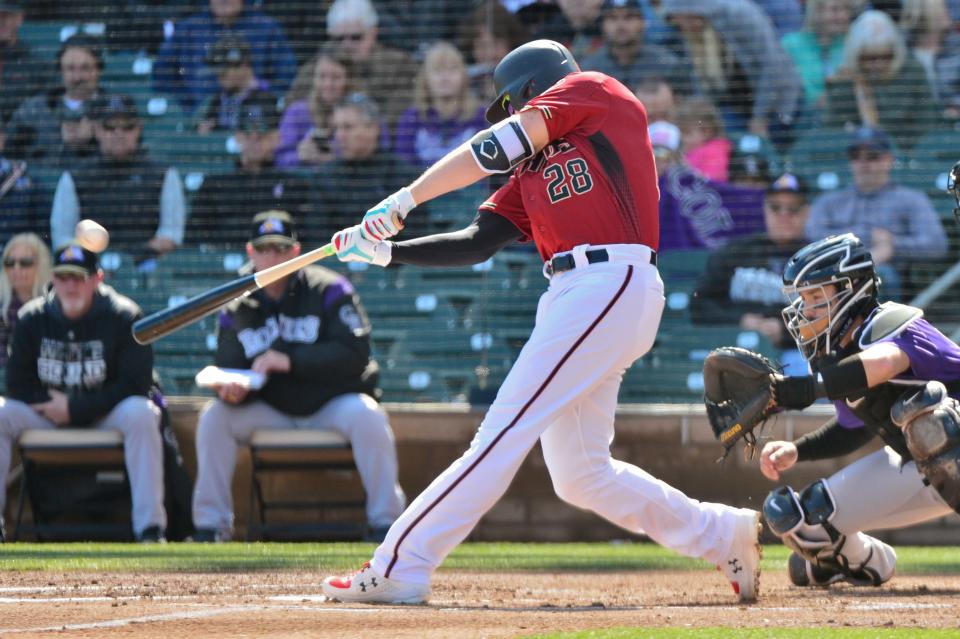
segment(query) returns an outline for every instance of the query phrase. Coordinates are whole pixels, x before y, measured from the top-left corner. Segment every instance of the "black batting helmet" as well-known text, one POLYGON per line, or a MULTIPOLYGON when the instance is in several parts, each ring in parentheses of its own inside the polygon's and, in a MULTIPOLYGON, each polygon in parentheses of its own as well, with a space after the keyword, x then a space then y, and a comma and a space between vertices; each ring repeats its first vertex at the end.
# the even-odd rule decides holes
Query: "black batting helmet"
POLYGON ((565 46, 555 41, 542 39, 529 42, 516 48, 505 56, 496 66, 493 77, 497 98, 491 103, 486 112, 486 119, 493 124, 504 119, 513 112, 520 110, 530 100, 539 95, 567 75, 580 70, 579 66, 570 52, 565 46))
POLYGON ((864 317, 876 306, 878 281, 871 254, 856 235, 849 233, 813 242, 801 249, 788 260, 783 273, 784 292, 791 304, 782 310, 785 325, 804 357, 811 361, 837 351, 840 342, 858 317, 864 317), (812 293, 805 300, 802 292, 812 293), (835 290, 827 291, 826 286, 830 286, 835 290))

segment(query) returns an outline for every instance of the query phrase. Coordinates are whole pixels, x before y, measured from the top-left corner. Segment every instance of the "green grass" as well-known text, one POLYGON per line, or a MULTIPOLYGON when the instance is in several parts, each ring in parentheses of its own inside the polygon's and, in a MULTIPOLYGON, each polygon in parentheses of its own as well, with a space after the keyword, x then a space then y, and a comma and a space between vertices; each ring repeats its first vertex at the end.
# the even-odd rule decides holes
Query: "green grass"
POLYGON ((960 636, 960 631, 948 629, 936 630, 910 628, 898 629, 854 628, 755 628, 751 629, 707 628, 698 629, 686 628, 659 628, 655 629, 615 628, 571 633, 561 633, 536 635, 527 639, 552 639, 556 638, 569 639, 675 639, 679 638, 710 639, 816 639, 823 637, 834 639, 912 639, 920 635, 925 639, 955 638, 960 636))
MULTIPOLYGON (((257 543, 144 545, 112 543, 56 543, 36 544, 17 543, 0 545, 0 570, 105 571, 173 571, 204 572, 297 569, 335 570, 354 569, 371 557, 374 545, 358 543, 257 543)), ((701 570, 707 565, 702 561, 685 558, 650 543, 588 544, 469 543, 459 546, 440 569, 488 571, 523 570, 527 571, 684 570, 701 570)), ((899 574, 960 574, 960 554, 950 547, 899 547, 897 569, 899 574)), ((788 551, 782 546, 766 546, 764 552, 763 568, 767 570, 784 570, 788 551)))

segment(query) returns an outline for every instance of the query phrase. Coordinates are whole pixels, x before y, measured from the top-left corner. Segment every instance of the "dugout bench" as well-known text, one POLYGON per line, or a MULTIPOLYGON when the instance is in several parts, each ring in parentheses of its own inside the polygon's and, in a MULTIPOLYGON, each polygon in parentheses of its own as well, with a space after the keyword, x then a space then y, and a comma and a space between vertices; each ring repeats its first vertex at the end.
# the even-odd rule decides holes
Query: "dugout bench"
MULTIPOLYGON (((266 539, 316 538, 359 539, 366 533, 365 499, 337 493, 339 489, 332 489, 333 494, 320 497, 275 499, 269 496, 264 484, 267 476, 282 473, 305 472, 342 475, 349 478, 353 484, 361 484, 349 441, 336 432, 320 430, 283 429, 255 431, 250 442, 251 466, 251 482, 245 540, 266 539), (351 511, 358 511, 360 516, 341 518, 335 521, 319 521, 295 523, 268 522, 268 513, 279 511, 303 511, 319 510, 322 515, 337 513, 348 516, 351 511)), ((312 483, 318 492, 329 488, 332 484, 312 483)))
POLYGON ((122 434, 117 430, 66 429, 28 430, 22 434, 17 443, 23 469, 11 541, 17 541, 21 534, 34 534, 39 539, 103 539, 128 541, 133 539, 130 518, 130 488, 125 466, 122 434), (29 498, 33 521, 26 525, 23 520, 24 508, 29 498), (68 515, 82 515, 83 522, 70 521, 68 515))

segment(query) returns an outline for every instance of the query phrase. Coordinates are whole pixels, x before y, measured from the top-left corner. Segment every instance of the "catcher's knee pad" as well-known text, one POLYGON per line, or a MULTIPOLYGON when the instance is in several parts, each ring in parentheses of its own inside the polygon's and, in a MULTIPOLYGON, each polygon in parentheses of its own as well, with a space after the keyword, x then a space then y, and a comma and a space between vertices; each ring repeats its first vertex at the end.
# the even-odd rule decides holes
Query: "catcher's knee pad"
POLYGON ((851 535, 843 535, 830 523, 836 511, 835 503, 825 480, 818 480, 798 494, 790 486, 773 490, 764 501, 763 512, 769 526, 798 556, 789 567, 790 580, 797 585, 825 586, 840 580, 856 585, 879 585, 892 577, 897 557, 892 548, 880 541, 858 532, 851 535))
POLYGON ((919 391, 905 393, 893 406, 890 412, 891 420, 902 429, 910 452, 919 470, 951 508, 960 513, 960 403, 948 396, 946 387, 940 382, 930 381, 919 391))
POLYGON ((818 479, 799 494, 787 485, 771 492, 766 498, 763 505, 763 514, 770 528, 789 547, 808 560, 816 560, 817 556, 824 552, 831 552, 842 541, 842 536, 829 522, 835 512, 834 501, 825 482, 818 479))

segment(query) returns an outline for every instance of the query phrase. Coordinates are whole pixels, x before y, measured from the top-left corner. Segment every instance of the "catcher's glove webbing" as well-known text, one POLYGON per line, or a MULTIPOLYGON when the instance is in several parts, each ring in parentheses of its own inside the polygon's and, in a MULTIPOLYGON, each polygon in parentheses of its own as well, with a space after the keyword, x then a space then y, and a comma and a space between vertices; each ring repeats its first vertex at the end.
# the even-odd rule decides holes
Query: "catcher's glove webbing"
POLYGON ((708 418, 715 435, 724 447, 723 460, 740 438, 747 442, 747 454, 752 455, 756 442, 756 435, 752 432, 758 425, 762 425, 777 408, 775 397, 774 375, 779 373, 779 368, 764 356, 740 347, 722 347, 711 351, 705 359, 703 368, 704 390, 704 401, 708 418))

